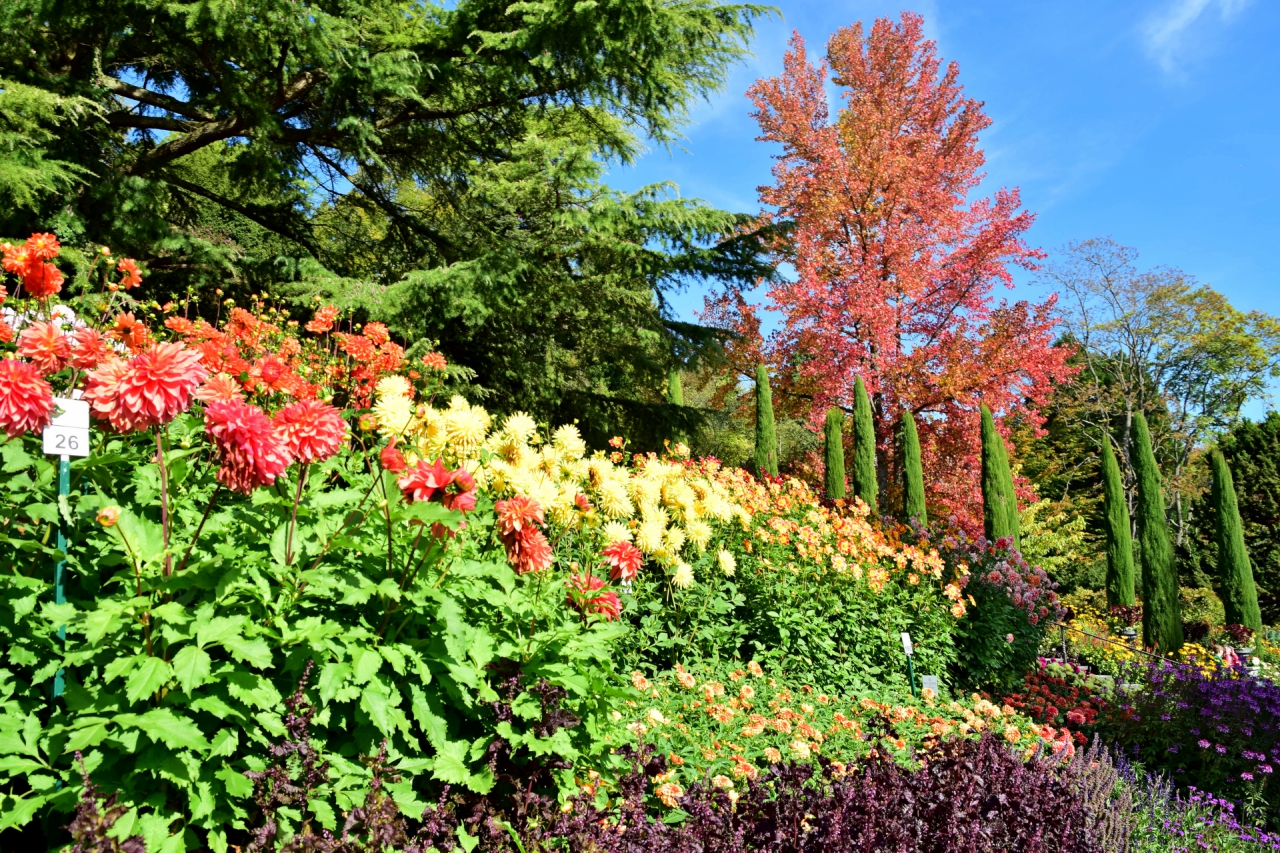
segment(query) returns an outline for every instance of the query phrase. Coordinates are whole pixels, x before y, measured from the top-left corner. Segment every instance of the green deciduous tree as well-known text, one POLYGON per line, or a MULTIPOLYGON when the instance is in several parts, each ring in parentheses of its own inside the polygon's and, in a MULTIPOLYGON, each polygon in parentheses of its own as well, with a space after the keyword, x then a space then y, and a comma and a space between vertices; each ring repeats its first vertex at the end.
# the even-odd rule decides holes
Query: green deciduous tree
POLYGON ((1262 631, 1262 620, 1248 552, 1246 546, 1231 472, 1221 452, 1216 449, 1209 454, 1217 546, 1217 564, 1221 586, 1221 594, 1227 623, 1245 625, 1257 631, 1262 631))
POLYGON ((1107 563, 1106 580, 1107 602, 1109 606, 1133 606, 1135 598, 1133 550, 1132 544, 1131 523, 1120 470, 1108 436, 1104 437, 1102 448, 1102 468, 1104 487, 1105 526, 1107 563))
MULTIPOLYGON (((1069 244, 1043 270, 1044 281, 1062 293, 1063 312, 1070 338, 1079 345, 1078 362, 1082 369, 1069 390, 1076 398, 1074 422, 1093 436, 1118 429, 1121 464, 1134 469, 1131 418, 1140 411, 1147 417, 1155 455, 1165 467, 1176 544, 1181 545, 1191 522, 1188 499, 1199 488, 1189 467, 1196 448, 1235 424, 1246 401, 1265 395, 1270 380, 1280 374, 1280 320, 1257 311, 1243 312, 1233 307, 1223 295, 1176 268, 1138 269, 1136 250, 1103 238, 1069 244)), ((1131 506, 1134 482, 1129 480, 1131 506)))
POLYGON ((921 525, 927 525, 928 519, 926 507, 922 464, 919 440, 914 415, 909 411, 902 414, 901 433, 903 460, 903 512, 905 520, 917 519, 921 525))
POLYGON ((996 428, 989 408, 984 403, 981 407, 981 480, 983 503, 984 535, 991 540, 1007 537, 1012 539, 1017 547, 1019 538, 1019 521, 1015 490, 1004 441, 996 428))
POLYGON ((853 422, 853 461, 852 482, 853 492, 869 506, 873 515, 878 514, 878 489, 875 424, 869 397, 861 377, 855 380, 853 422))
POLYGON ((1174 564, 1174 554, 1167 523, 1161 478, 1152 447, 1146 416, 1135 411, 1131 428, 1134 466, 1137 482, 1136 517, 1142 572, 1143 614, 1143 641, 1145 646, 1170 654, 1181 648, 1183 640, 1176 568, 1174 564))
POLYGON ((756 372, 755 399, 756 409, 755 468, 758 476, 778 476, 777 441, 768 370, 766 366, 758 365, 756 372))
POLYGON ((840 409, 834 407, 827 410, 824 435, 825 486, 826 495, 831 500, 843 499, 846 495, 845 472, 844 441, 843 435, 844 415, 840 409))

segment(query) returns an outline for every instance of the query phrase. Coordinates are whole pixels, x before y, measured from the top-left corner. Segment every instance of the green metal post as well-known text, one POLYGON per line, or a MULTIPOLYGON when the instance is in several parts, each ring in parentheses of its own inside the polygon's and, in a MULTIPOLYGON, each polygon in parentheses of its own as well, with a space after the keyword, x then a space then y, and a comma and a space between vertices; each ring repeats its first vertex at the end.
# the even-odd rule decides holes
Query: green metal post
POLYGON ((914 679, 914 675, 913 664, 911 655, 907 655, 908 671, 911 692, 913 697, 916 697, 917 695, 914 679))
MULTIPOLYGON (((69 493, 69 482, 70 476, 68 456, 61 456, 58 465, 59 525, 57 535, 57 548, 66 555, 67 543, 61 513, 62 501, 69 493)), ((54 589, 55 604, 65 604, 65 560, 60 560, 55 566, 54 589)), ((56 673, 53 680, 52 694, 55 699, 63 694, 65 683, 64 670, 60 668, 56 673)), ((65 647, 66 635, 65 626, 60 626, 57 633, 59 645, 65 647)))

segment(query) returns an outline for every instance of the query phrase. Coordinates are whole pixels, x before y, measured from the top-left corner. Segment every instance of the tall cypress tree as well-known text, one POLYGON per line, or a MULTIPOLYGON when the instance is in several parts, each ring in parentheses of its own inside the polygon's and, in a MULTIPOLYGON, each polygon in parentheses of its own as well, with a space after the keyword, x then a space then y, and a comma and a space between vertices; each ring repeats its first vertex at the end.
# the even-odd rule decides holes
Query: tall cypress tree
POLYGON ((917 519, 921 525, 926 525, 928 521, 925 498, 921 452, 914 414, 908 410, 904 412, 901 426, 903 454, 903 504, 904 520, 917 519))
POLYGON ((853 430, 854 454, 852 484, 854 493, 870 507, 872 516, 878 515, 878 485, 876 465, 876 439, 870 401, 863 380, 859 378, 855 382, 854 397, 853 430))
POLYGON ((678 368, 672 368, 669 373, 668 380, 668 403, 677 406, 684 406, 684 400, 680 373, 678 368))
POLYGON ((828 499, 842 499, 846 496, 843 434, 844 414, 839 408, 833 407, 827 411, 824 436, 825 466, 825 488, 828 499))
POLYGON ((1143 602, 1143 643, 1166 654, 1178 651, 1183 643, 1178 584, 1173 551, 1168 529, 1160 474, 1153 451, 1147 421, 1141 412, 1134 415, 1132 426, 1133 462, 1137 483, 1137 529, 1142 572, 1143 602))
POLYGON ((1131 529, 1131 521, 1123 488, 1120 470, 1108 437, 1103 437, 1102 464, 1107 552, 1106 594, 1108 606, 1133 606, 1135 600, 1134 569, 1131 529))
POLYGON ((1262 621, 1248 552, 1245 545, 1242 526, 1231 472, 1221 452, 1215 449, 1210 454, 1212 485, 1211 497, 1215 512, 1215 524, 1218 552, 1217 561, 1220 578, 1226 623, 1245 625, 1257 631, 1262 631, 1262 621))
POLYGON ((1003 440, 996 428, 989 408, 983 403, 980 408, 981 418, 981 484, 983 503, 984 535, 990 540, 1006 537, 1012 539, 1016 548, 1019 537, 1019 521, 1012 477, 1003 440))
POLYGON ((755 465, 758 476, 778 476, 777 442, 768 371, 766 365, 758 365, 756 372, 756 432, 755 465))

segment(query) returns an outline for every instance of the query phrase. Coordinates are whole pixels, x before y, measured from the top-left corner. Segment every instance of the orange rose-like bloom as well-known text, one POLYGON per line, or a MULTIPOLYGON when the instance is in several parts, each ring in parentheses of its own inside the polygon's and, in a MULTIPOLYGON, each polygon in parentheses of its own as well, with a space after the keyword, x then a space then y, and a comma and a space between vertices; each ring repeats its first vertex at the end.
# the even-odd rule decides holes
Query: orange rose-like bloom
POLYGON ((423 365, 429 369, 437 371, 444 371, 447 367, 447 363, 443 355, 437 352, 433 352, 425 355, 422 360, 423 365))
POLYGON ((112 351, 105 338, 98 332, 92 328, 85 327, 74 330, 70 340, 70 362, 72 367, 78 370, 91 370, 112 356, 112 351))
POLYGON ((14 359, 0 360, 0 427, 11 439, 30 431, 42 429, 50 423, 53 406, 52 390, 37 369, 29 363, 14 359))
POLYGON ((206 403, 238 401, 244 399, 241 387, 235 379, 226 373, 218 373, 206 380, 193 394, 194 398, 206 403))
POLYGON ((117 360, 102 366, 88 375, 89 383, 85 395, 95 416, 109 421, 117 431, 126 432, 166 424, 189 407, 193 393, 208 375, 200 360, 200 353, 177 343, 161 343, 122 366, 117 360))
POLYGON ((31 364, 44 375, 57 372, 67 365, 71 352, 68 340, 53 323, 45 321, 36 321, 27 326, 18 336, 18 350, 20 354, 30 360, 31 364))
POLYGON ((248 495, 257 487, 272 485, 280 474, 290 465, 291 458, 284 443, 277 434, 271 420, 258 408, 239 401, 210 403, 205 410, 206 432, 217 449, 220 465, 217 475, 218 481, 231 490, 248 495))
POLYGON ((344 444, 347 436, 347 425, 340 412, 332 406, 316 400, 309 400, 288 406, 278 412, 272 421, 291 456, 303 464, 323 461, 335 455, 344 444))

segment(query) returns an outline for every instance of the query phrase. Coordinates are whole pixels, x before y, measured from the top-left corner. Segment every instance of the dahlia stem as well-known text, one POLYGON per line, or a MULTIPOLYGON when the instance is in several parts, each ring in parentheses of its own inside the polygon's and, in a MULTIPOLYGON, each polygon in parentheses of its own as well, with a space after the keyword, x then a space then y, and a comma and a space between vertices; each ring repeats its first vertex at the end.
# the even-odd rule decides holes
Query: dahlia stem
POLYGON ((185 566, 191 553, 201 534, 204 525, 210 515, 217 496, 221 488, 220 482, 215 488, 211 495, 194 535, 185 552, 183 557, 174 573, 180 573, 185 566))
POLYGON ((172 573, 171 554, 168 553, 170 536, 170 529, 167 487, 168 483, 167 470, 164 459, 164 451, 161 428, 157 426, 156 431, 157 463, 160 471, 161 489, 161 508, 163 543, 165 554, 164 560, 165 564, 164 575, 167 579, 172 573))
POLYGON ((309 468, 308 464, 304 463, 301 468, 296 489, 286 541, 286 566, 291 566, 293 559, 293 538, 296 527, 297 513, 309 468))

